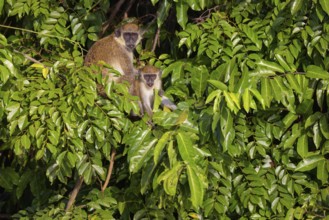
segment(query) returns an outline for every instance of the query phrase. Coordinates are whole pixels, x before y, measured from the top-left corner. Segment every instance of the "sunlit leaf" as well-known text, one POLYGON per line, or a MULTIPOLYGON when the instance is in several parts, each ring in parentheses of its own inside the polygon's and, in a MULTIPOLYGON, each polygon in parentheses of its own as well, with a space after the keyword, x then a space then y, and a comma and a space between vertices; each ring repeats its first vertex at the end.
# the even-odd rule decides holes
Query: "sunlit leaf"
POLYGON ((191 198, 192 204, 195 208, 198 208, 203 204, 204 190, 203 186, 202 181, 198 176, 197 173, 198 173, 195 166, 191 164, 188 164, 186 167, 187 171, 189 186, 191 194, 191 198))
POLYGON ((303 158, 305 158, 307 156, 308 150, 308 139, 306 134, 301 135, 298 139, 297 144, 297 153, 303 158))
POLYGON ((133 151, 135 152, 130 152, 129 158, 130 158, 129 168, 130 172, 135 173, 141 169, 146 163, 150 158, 153 151, 153 146, 156 144, 157 140, 158 139, 155 139, 145 142, 139 146, 133 151))
POLYGON ((176 11, 177 21, 182 28, 185 29, 187 21, 188 21, 188 14, 187 16, 188 5, 183 1, 178 1, 180 2, 176 3, 176 11))
POLYGON ((193 159, 196 154, 196 150, 194 149, 193 144, 187 133, 183 132, 179 132, 176 136, 178 145, 178 148, 180 155, 185 162, 190 163, 194 163, 194 161, 193 159))
POLYGON ((171 132, 166 132, 166 133, 162 135, 162 136, 159 140, 154 149, 154 163, 157 164, 159 160, 159 159, 164 147, 165 147, 169 140, 168 140, 171 134, 171 132))
POLYGON ((320 162, 325 160, 325 158, 321 155, 313 155, 315 156, 311 156, 304 159, 300 162, 298 164, 295 170, 295 171, 299 171, 303 172, 304 171, 308 171, 314 169, 320 162))
POLYGON ((326 0, 319 0, 320 5, 321 5, 323 10, 327 13, 328 16, 329 14, 329 2, 326 0))
POLYGON ((311 65, 307 67, 306 76, 311 78, 322 79, 329 79, 329 73, 321 68, 321 67, 313 65, 311 65))
POLYGON ((294 0, 292 1, 291 10, 291 14, 294 15, 300 10, 302 6, 303 0, 294 0))

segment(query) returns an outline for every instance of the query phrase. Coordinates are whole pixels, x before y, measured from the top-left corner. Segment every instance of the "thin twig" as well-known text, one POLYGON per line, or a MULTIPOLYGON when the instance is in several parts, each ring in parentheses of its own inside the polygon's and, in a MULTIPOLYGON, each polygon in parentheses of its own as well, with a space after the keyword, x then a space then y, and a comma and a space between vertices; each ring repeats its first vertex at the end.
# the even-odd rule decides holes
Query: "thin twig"
POLYGON ((110 163, 109 166, 107 175, 106 180, 103 186, 102 187, 101 191, 104 192, 108 185, 112 174, 114 163, 114 159, 116 154, 116 150, 113 148, 111 155, 110 163))
POLYGON ((109 18, 104 25, 101 32, 100 36, 102 37, 112 22, 112 19, 113 21, 114 17, 116 17, 118 12, 120 8, 124 2, 126 0, 122 0, 118 1, 115 5, 113 10, 109 18))
POLYGON ((218 6, 215 6, 212 8, 206 10, 197 18, 193 19, 195 23, 202 23, 207 19, 210 17, 211 13, 215 12, 215 11, 219 10, 220 6, 221 5, 216 5, 218 6))
POLYGON ((125 11, 125 14, 129 14, 127 13, 131 10, 130 9, 135 1, 136 0, 130 0, 128 5, 125 11))
POLYGON ((48 34, 34 31, 27 29, 11 26, 0 24, 0 28, 1 27, 8 29, 18 30, 23 32, 32 33, 37 35, 49 37, 54 38, 58 38, 56 39, 67 41, 73 45, 78 45, 81 51, 82 54, 84 50, 80 43, 77 42, 66 37, 64 37, 56 35, 48 34))
POLYGON ((156 48, 156 46, 158 43, 159 42, 160 28, 158 28, 156 32, 155 38, 154 39, 152 48, 152 52, 154 52, 156 48))
POLYGON ((83 181, 83 177, 81 175, 75 185, 75 186, 70 195, 70 197, 65 210, 67 212, 71 207, 74 203, 77 195, 78 195, 78 193, 82 185, 83 181))
POLYGON ((22 55, 27 59, 35 63, 42 64, 41 62, 33 58, 28 55, 16 50, 15 48, 14 51, 14 52, 18 53, 22 55))

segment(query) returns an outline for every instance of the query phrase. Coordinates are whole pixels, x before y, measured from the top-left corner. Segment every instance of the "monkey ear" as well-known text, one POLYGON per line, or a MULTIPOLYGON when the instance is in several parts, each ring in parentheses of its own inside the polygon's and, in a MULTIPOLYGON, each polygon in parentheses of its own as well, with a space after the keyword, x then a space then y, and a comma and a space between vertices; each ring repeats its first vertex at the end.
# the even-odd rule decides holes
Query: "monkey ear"
POLYGON ((116 28, 114 31, 115 37, 120 37, 121 33, 121 28, 116 28))

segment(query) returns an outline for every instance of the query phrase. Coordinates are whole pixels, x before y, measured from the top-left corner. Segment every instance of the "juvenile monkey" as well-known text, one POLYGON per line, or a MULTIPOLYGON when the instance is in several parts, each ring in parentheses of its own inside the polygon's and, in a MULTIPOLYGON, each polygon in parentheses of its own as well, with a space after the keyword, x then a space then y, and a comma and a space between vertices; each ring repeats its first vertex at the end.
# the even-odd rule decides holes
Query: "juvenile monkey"
MULTIPOLYGON (((89 66, 92 64, 100 65, 100 60, 110 65, 122 75, 132 75, 136 74, 135 69, 133 65, 133 51, 136 46, 141 40, 141 33, 138 25, 133 23, 128 23, 119 28, 116 29, 113 34, 99 40, 90 48, 85 58, 85 65, 89 66)), ((109 81, 117 81, 119 77, 110 72, 107 68, 102 68, 102 76, 104 77, 108 76, 109 81)))
POLYGON ((153 115, 154 93, 155 89, 159 91, 159 95, 161 98, 161 104, 162 106, 166 106, 172 110, 178 109, 177 108, 177 106, 173 103, 166 97, 163 95, 164 93, 162 89, 162 82, 161 77, 162 71, 159 69, 153 66, 148 65, 141 68, 140 68, 138 72, 139 76, 137 80, 135 80, 133 91, 133 93, 138 95, 139 96, 142 103, 140 104, 142 113, 143 114, 145 110, 149 116, 153 115))

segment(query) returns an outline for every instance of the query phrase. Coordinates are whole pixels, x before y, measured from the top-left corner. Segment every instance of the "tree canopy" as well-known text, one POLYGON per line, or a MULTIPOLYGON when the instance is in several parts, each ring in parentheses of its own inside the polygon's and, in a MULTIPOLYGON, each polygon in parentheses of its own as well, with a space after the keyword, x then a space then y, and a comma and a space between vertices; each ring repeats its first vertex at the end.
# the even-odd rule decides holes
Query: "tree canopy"
POLYGON ((0 218, 44 219, 329 219, 329 119, 328 115, 329 97, 329 2, 325 0, 266 0, 260 1, 228 0, 121 0, 117 1, 99 0, 60 1, 50 0, 0 0, 0 214, 0 218), (179 107, 174 112, 160 106, 159 97, 156 98, 152 120, 155 126, 150 128, 147 115, 139 120, 132 120, 129 116, 132 109, 136 110, 135 97, 130 95, 126 84, 106 84, 96 66, 88 67, 83 65, 84 56, 94 42, 112 32, 127 16, 139 22, 146 31, 141 44, 137 47, 135 65, 153 65, 162 69, 164 93, 179 107), (107 98, 97 95, 97 84, 104 85, 107 98), (73 197, 74 189, 78 189, 74 204, 67 208, 73 197), (110 176, 110 184, 105 183, 110 176))

